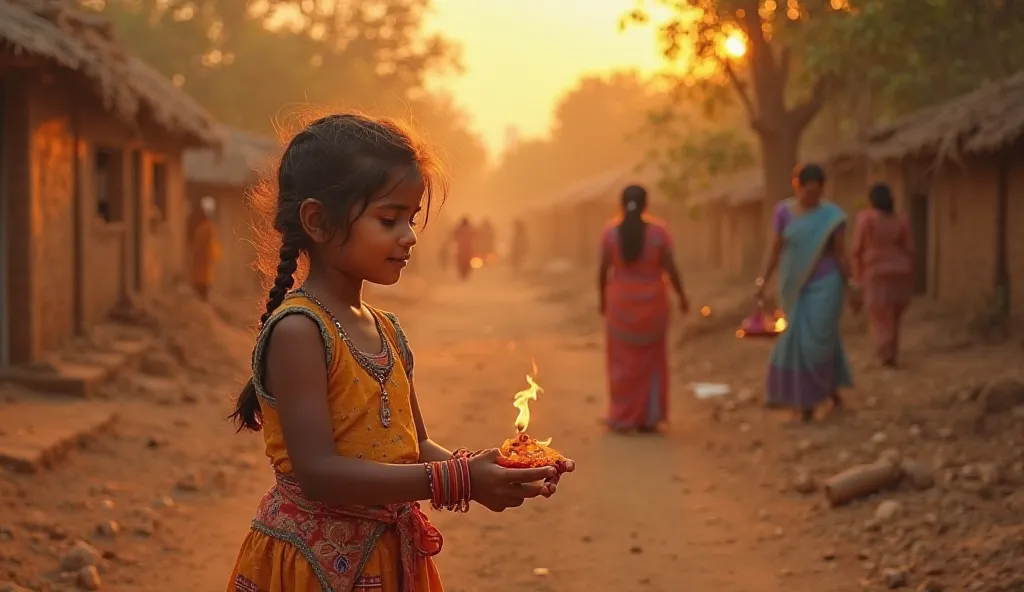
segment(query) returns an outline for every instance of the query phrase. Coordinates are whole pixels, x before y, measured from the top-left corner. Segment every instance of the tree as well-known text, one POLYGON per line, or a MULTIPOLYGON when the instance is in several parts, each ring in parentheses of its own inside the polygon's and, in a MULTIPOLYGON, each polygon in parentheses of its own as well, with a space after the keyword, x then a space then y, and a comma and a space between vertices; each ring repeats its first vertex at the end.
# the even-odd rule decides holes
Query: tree
MULTIPOLYGON (((656 0, 656 4, 669 8, 671 15, 657 27, 665 56, 670 62, 684 56, 688 61, 688 68, 680 77, 680 83, 691 86, 697 83, 729 84, 744 110, 749 124, 757 139, 767 195, 766 210, 772 203, 791 194, 790 178, 798 162, 801 137, 825 103, 828 96, 830 78, 822 74, 801 80, 795 75, 804 72, 793 50, 794 40, 803 24, 841 8, 841 0, 789 0, 784 8, 775 0, 656 0), (793 89, 802 87, 805 91, 799 100, 790 100, 793 89)), ((635 10, 626 16, 626 21, 646 23, 652 19, 641 0, 635 10)))
POLYGON ((431 0, 326 0, 322 2, 234 0, 83 0, 87 6, 110 17, 121 39, 140 56, 193 95, 225 123, 265 132, 271 131, 273 119, 289 106, 301 108, 307 104, 330 104, 388 113, 399 112, 410 97, 424 94, 425 76, 458 67, 456 48, 441 37, 423 34, 423 15, 431 0))

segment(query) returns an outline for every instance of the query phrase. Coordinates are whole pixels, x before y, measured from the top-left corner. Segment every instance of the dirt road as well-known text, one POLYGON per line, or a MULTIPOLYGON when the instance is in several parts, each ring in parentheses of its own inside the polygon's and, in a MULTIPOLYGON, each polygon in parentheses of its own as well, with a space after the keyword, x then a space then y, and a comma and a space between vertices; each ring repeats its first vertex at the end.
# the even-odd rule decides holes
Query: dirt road
MULTIPOLYGON (((790 526, 802 520, 806 510, 780 497, 775 482, 758 473, 730 474, 705 437, 707 414, 697 413, 680 375, 673 390, 672 432, 662 436, 622 437, 605 433, 598 424, 605 396, 601 337, 588 311, 551 300, 535 288, 510 280, 499 270, 487 270, 466 284, 408 286, 382 296, 382 304, 400 315, 417 354, 417 387, 432 438, 450 447, 480 448, 497 445, 513 432, 512 394, 526 385, 524 377, 535 359, 544 393, 533 406, 532 435, 554 438, 554 445, 579 463, 577 472, 563 480, 556 497, 497 515, 476 506, 468 515, 433 514, 446 539, 439 562, 448 592, 521 591, 595 592, 629 590, 716 592, 843 592, 861 589, 855 563, 823 561, 824 541, 797 537, 790 526)), ((5 476, 0 484, 5 516, 17 509, 19 526, 6 541, 0 536, 0 561, 9 576, 36 589, 65 589, 51 582, 57 563, 72 539, 85 538, 107 554, 103 589, 160 592, 221 590, 257 500, 271 480, 258 437, 233 435, 223 416, 242 374, 234 368, 219 375, 193 381, 188 405, 126 397, 117 439, 99 442, 50 473, 32 477, 5 476), (107 519, 119 522, 120 534, 95 534, 107 519)), ((245 360, 251 339, 241 330, 218 327, 233 334, 225 343, 237 359, 245 360)))

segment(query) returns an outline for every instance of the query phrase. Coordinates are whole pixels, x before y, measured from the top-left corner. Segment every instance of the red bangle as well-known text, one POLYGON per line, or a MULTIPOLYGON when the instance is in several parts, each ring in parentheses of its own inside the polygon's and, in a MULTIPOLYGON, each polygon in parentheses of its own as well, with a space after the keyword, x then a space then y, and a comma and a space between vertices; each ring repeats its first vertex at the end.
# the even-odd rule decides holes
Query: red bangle
POLYGON ((465 512, 469 511, 471 496, 471 483, 468 457, 463 457, 458 459, 458 465, 461 470, 461 481, 462 489, 458 503, 457 511, 465 512))
POLYGON ((447 461, 451 477, 449 489, 448 510, 453 510, 456 506, 459 500, 461 485, 457 462, 454 458, 447 461))

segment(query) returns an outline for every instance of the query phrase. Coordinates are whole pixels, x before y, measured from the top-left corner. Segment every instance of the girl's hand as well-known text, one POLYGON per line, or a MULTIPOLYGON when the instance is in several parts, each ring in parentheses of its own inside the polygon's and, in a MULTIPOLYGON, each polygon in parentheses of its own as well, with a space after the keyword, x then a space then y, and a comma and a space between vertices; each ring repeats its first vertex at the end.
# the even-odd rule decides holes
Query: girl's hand
POLYGON ((559 481, 561 474, 573 472, 575 468, 575 462, 569 459, 565 459, 567 460, 559 462, 556 466, 557 473, 552 477, 547 478, 544 483, 544 491, 540 494, 546 497, 550 497, 556 492, 556 486, 559 481))
POLYGON ((495 512, 501 512, 507 508, 521 506, 526 499, 552 493, 546 493, 551 485, 545 480, 556 478, 558 474, 556 467, 547 467, 523 469, 508 469, 497 465, 496 461, 500 454, 497 449, 491 449, 472 456, 469 460, 472 500, 477 502, 495 512))

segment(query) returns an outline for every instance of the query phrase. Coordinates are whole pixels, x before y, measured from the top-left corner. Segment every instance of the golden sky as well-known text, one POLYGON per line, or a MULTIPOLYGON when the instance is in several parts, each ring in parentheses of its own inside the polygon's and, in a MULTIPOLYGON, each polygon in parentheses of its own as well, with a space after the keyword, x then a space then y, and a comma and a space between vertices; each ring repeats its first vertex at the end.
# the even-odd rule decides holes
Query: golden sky
POLYGON ((634 5, 634 0, 434 0, 435 10, 429 26, 461 44, 466 72, 460 77, 438 81, 436 85, 447 89, 467 112, 472 125, 484 139, 493 155, 501 151, 508 126, 516 126, 524 136, 542 135, 547 131, 556 101, 583 75, 632 67, 647 72, 657 70, 662 64, 652 28, 632 26, 620 34, 617 19, 634 5))

